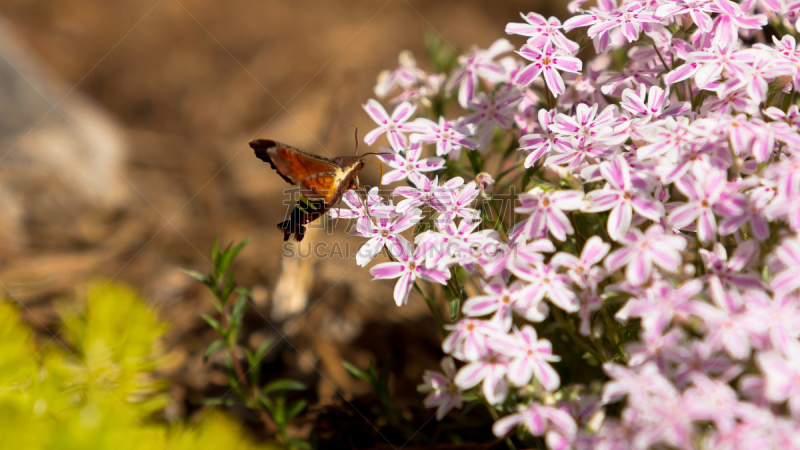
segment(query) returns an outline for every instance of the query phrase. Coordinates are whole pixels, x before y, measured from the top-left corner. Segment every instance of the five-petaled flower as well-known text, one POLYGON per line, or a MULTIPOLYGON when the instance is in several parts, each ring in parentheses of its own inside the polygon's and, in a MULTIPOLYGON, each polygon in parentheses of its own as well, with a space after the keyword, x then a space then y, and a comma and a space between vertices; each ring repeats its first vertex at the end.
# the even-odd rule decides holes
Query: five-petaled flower
POLYGON ((404 133, 413 129, 407 122, 415 112, 416 107, 407 102, 399 103, 390 116, 381 104, 374 99, 370 99, 363 107, 368 114, 379 126, 365 135, 364 140, 368 145, 372 145, 382 134, 386 133, 388 141, 395 151, 400 152, 405 150, 408 143, 408 139, 404 133))
POLYGON ((416 247, 401 236, 397 236, 389 247, 392 254, 397 261, 378 264, 370 268, 370 274, 376 279, 399 278, 394 290, 394 299, 399 307, 407 303, 409 294, 417 278, 445 285, 450 276, 450 272, 434 267, 426 267, 425 262, 425 247, 416 247))
POLYGON ((544 77, 548 88, 553 94, 556 97, 564 93, 565 87, 564 82, 558 70, 575 73, 581 72, 582 67, 582 63, 579 59, 565 55, 561 51, 557 50, 548 42, 541 50, 526 44, 517 53, 532 63, 519 71, 514 79, 514 83, 519 86, 529 86, 540 74, 544 73, 544 77))

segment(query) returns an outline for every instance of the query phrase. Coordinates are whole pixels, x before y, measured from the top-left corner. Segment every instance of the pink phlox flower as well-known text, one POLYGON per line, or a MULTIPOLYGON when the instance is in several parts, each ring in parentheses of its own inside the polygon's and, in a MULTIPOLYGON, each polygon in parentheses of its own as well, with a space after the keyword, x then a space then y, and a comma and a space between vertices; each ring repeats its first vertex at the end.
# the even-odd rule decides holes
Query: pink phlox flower
POLYGON ((566 235, 573 234, 574 230, 564 211, 578 210, 584 207, 584 196, 582 192, 577 190, 543 191, 540 187, 536 187, 519 196, 520 206, 515 208, 515 212, 530 215, 526 220, 523 231, 526 239, 535 239, 543 237, 545 230, 549 231, 553 237, 562 242, 566 240, 566 235))
POLYGON ((636 417, 637 423, 636 432, 632 438, 630 448, 644 449, 662 446, 674 448, 692 448, 692 444, 695 440, 695 426, 690 416, 686 414, 687 408, 687 400, 682 396, 676 393, 672 393, 668 395, 660 395, 649 398, 646 403, 633 405, 629 403, 629 407, 636 409, 638 413, 636 417))
POLYGON ((478 218, 479 214, 477 210, 470 207, 480 194, 480 192, 475 181, 465 184, 448 191, 441 190, 442 194, 437 197, 439 204, 430 204, 436 209, 442 212, 451 212, 458 216, 466 218, 478 218))
POLYGON ((570 147, 566 148, 560 147, 553 147, 551 150, 551 155, 546 158, 543 166, 549 168, 559 170, 566 174, 568 171, 576 175, 580 173, 590 164, 594 164, 600 159, 607 158, 614 153, 614 149, 605 143, 590 141, 577 136, 574 136, 569 139, 570 147))
POLYGON ((750 62, 751 54, 737 50, 730 46, 724 47, 717 46, 707 51, 698 51, 688 54, 685 64, 677 67, 663 77, 667 86, 672 85, 691 77, 694 77, 697 87, 703 89, 716 87, 712 83, 723 77, 728 78, 744 79, 747 73, 747 63, 750 62))
POLYGON ((667 282, 657 281, 646 291, 645 295, 639 298, 632 298, 616 313, 615 318, 621 322, 625 323, 632 317, 641 317, 642 328, 660 334, 664 332, 675 319, 680 323, 685 323, 693 309, 694 299, 703 289, 703 283, 695 279, 687 282, 681 286, 676 288, 667 282))
POLYGON ((752 408, 758 413, 751 413, 746 420, 742 420, 736 423, 732 429, 724 432, 715 432, 711 430, 704 440, 705 448, 726 449, 750 449, 755 448, 786 449, 795 447, 797 442, 800 442, 800 430, 797 426, 796 420, 774 415, 768 408, 752 408))
POLYGON ((641 329, 638 341, 632 341, 626 345, 626 350, 628 357, 628 364, 631 366, 636 366, 644 364, 648 362, 654 362, 662 372, 666 372, 668 365, 668 360, 667 356, 676 346, 680 346, 687 337, 686 332, 681 328, 672 328, 665 332, 654 329, 641 329))
POLYGON ((396 214, 395 207, 392 203, 387 204, 383 202, 383 198, 379 194, 379 187, 374 187, 369 190, 366 196, 362 199, 357 191, 353 190, 348 191, 343 194, 342 200, 348 208, 331 208, 328 212, 330 219, 356 219, 356 225, 359 218, 366 217, 392 217, 396 214))
POLYGON ((421 175, 425 172, 430 172, 440 170, 445 164, 445 159, 438 157, 432 157, 421 159, 422 145, 412 143, 405 152, 405 156, 401 153, 393 152, 389 155, 378 155, 378 159, 394 169, 384 174, 381 180, 381 185, 387 185, 397 181, 407 179, 413 173, 421 175))
POLYGON ((386 279, 399 278, 394 290, 394 299, 399 307, 407 303, 409 294, 417 278, 445 285, 451 274, 445 270, 427 267, 425 263, 425 253, 424 248, 416 248, 402 236, 398 235, 392 245, 387 246, 397 261, 378 264, 370 269, 370 274, 376 279, 386 279))
POLYGON ((693 305, 694 309, 693 313, 702 319, 705 325, 706 334, 704 341, 714 350, 723 350, 735 360, 743 360, 749 358, 754 343, 758 342, 759 336, 764 334, 765 324, 755 316, 748 313, 746 303, 741 294, 737 290, 722 291, 719 295, 712 293, 713 305, 699 301, 693 305))
POLYGON ((627 395, 629 405, 643 405, 650 398, 654 396, 662 397, 676 394, 676 388, 662 373, 655 363, 650 362, 639 366, 630 368, 614 363, 603 363, 603 370, 612 379, 604 384, 601 403, 606 404, 617 402, 627 395))
POLYGON ((480 262, 484 272, 487 276, 493 276, 507 270, 512 270, 513 267, 519 265, 523 267, 530 264, 536 264, 543 263, 545 258, 541 253, 551 253, 556 251, 555 247, 549 239, 540 239, 529 242, 524 235, 518 234, 512 241, 499 245, 492 257, 480 262))
POLYGON ((768 94, 768 83, 784 75, 792 75, 797 69, 794 63, 788 60, 776 58, 767 51, 755 49, 747 49, 739 52, 740 58, 749 58, 748 64, 744 68, 744 72, 738 76, 734 75, 730 80, 722 85, 718 93, 719 97, 724 97, 730 92, 740 88, 744 88, 748 96, 758 103, 764 102, 768 94))
POLYGON ((357 264, 364 267, 383 249, 385 245, 391 249, 394 244, 396 244, 401 233, 416 225, 422 218, 422 211, 419 209, 414 209, 391 218, 385 217, 376 217, 374 220, 369 217, 362 217, 358 220, 354 234, 369 239, 359 249, 356 256, 357 264))
POLYGON ((601 87, 601 92, 606 95, 617 97, 620 95, 620 91, 626 88, 633 88, 639 85, 643 85, 647 88, 654 86, 658 86, 661 84, 658 78, 659 70, 655 70, 647 67, 629 67, 625 66, 619 73, 613 72, 607 72, 597 79, 601 87))
POLYGON ((544 264, 534 264, 532 265, 510 265, 509 268, 517 277, 530 283, 522 292, 523 299, 532 305, 536 305, 546 297, 555 305, 566 312, 578 312, 580 305, 575 292, 570 285, 569 279, 555 270, 552 266, 544 264))
POLYGON ((519 140, 520 150, 528 153, 524 162, 524 167, 529 168, 533 166, 538 160, 547 155, 555 148, 559 148, 563 154, 572 151, 572 146, 568 138, 563 135, 551 132, 549 128, 552 123, 557 112, 556 110, 548 111, 543 108, 538 110, 538 118, 539 126, 534 133, 521 136, 519 140))
POLYGON ((460 121, 453 122, 445 120, 444 116, 441 116, 438 123, 426 118, 418 118, 414 121, 414 125, 417 131, 409 136, 412 143, 435 143, 437 156, 443 156, 448 155, 456 161, 463 146, 472 150, 477 147, 477 142, 468 136, 471 134, 467 127, 460 121))
POLYGON ((663 205, 657 202, 647 193, 635 188, 631 178, 631 169, 627 162, 621 154, 616 154, 609 160, 600 163, 600 171, 607 182, 603 189, 589 192, 586 196, 591 205, 584 211, 589 212, 595 212, 611 210, 607 224, 609 236, 616 241, 625 235, 630 228, 634 210, 638 214, 657 223, 665 213, 663 205))
POLYGON ((498 39, 486 50, 473 47, 472 54, 460 56, 458 60, 460 66, 451 75, 445 87, 446 95, 451 95, 457 85, 459 87, 458 98, 459 105, 466 109, 478 91, 479 80, 483 81, 491 87, 498 82, 508 81, 506 72, 501 64, 495 62, 495 58, 514 49, 513 45, 506 39, 498 39))
POLYGON ((412 88, 420 82, 426 79, 428 74, 423 70, 417 67, 416 60, 410 51, 401 51, 398 57, 399 66, 392 71, 386 70, 380 73, 378 77, 378 82, 374 89, 375 94, 380 98, 384 98, 398 87, 405 91, 412 88))
POLYGON ((716 18, 712 26, 713 36, 713 44, 720 47, 729 47, 737 43, 739 35, 739 29, 752 30, 760 29, 767 24, 768 20, 766 15, 758 14, 759 15, 746 16, 743 12, 739 4, 729 0, 714 0, 715 4, 720 8, 721 12, 716 18))
POLYGON ((538 132, 538 113, 542 108, 538 107, 542 102, 540 96, 535 90, 528 88, 521 88, 522 98, 517 105, 517 111, 514 116, 515 123, 520 132, 520 136, 538 132))
POLYGON ((800 419, 800 373, 800 342, 794 340, 783 353, 772 351, 757 354, 755 358, 757 365, 763 374, 766 382, 765 394, 767 399, 775 404, 781 404, 787 402, 791 415, 796 419, 800 419))
POLYGON ((544 78, 548 88, 556 98, 560 95, 564 93, 565 89, 564 81, 558 71, 578 73, 582 70, 582 63, 579 59, 566 55, 563 51, 554 49, 552 45, 548 42, 541 50, 528 44, 524 45, 517 53, 524 58, 533 62, 517 73, 513 81, 516 86, 529 86, 540 74, 544 73, 544 78))
POLYGON ((648 93, 646 86, 640 84, 635 91, 632 89, 625 89, 622 94, 622 99, 620 106, 636 116, 647 120, 664 116, 682 115, 691 110, 689 102, 680 102, 671 107, 667 108, 670 104, 669 95, 670 97, 669 87, 665 90, 658 86, 651 86, 648 93), (647 97, 647 103, 644 102, 647 97))
MULTIPOLYGON (((674 183, 688 173, 704 173, 710 170, 715 170, 725 172, 733 163, 729 147, 721 140, 712 139, 708 140, 698 138, 685 143, 677 151, 645 161, 655 161, 655 171, 662 183, 667 184, 674 183)), ((704 131, 693 125, 692 133, 700 133, 704 131)))
POLYGON ((782 149, 789 154, 797 154, 800 150, 800 135, 796 126, 783 122, 769 122, 764 125, 764 132, 762 135, 762 141, 761 146, 765 148, 761 150, 764 155, 764 161, 770 156, 774 155, 773 148, 775 141, 779 141, 787 145, 782 149))
POLYGON ((640 131, 645 141, 651 143, 637 148, 636 155, 641 160, 645 160, 653 157, 666 155, 677 156, 683 146, 696 138, 690 127, 690 123, 688 117, 666 117, 665 119, 654 122, 640 131))
POLYGON ((577 313, 580 320, 578 329, 579 333, 585 336, 589 336, 591 332, 590 326, 593 313, 603 308, 604 304, 603 299, 597 294, 597 286, 589 284, 588 289, 578 292, 577 294, 580 305, 578 313, 577 313))
POLYGON ((770 282, 770 288, 777 294, 782 294, 792 292, 800 287, 800 276, 798 276, 800 269, 800 236, 795 235, 789 238, 784 239, 779 246, 774 249, 774 255, 782 266, 782 270, 774 276, 770 282))
POLYGON ((438 176, 432 180, 424 176, 414 173, 410 173, 409 180, 417 187, 405 186, 399 186, 394 189, 393 196, 401 196, 406 198, 397 203, 396 209, 398 213, 403 213, 415 208, 425 205, 428 205, 439 211, 446 211, 446 204, 450 204, 452 192, 464 183, 463 177, 455 177, 448 180, 441 186, 438 185, 438 176))
POLYGON ((734 90, 723 95, 719 94, 715 97, 707 97, 700 107, 700 116, 707 116, 714 113, 723 114, 730 114, 740 112, 755 116, 759 115, 760 103, 749 96, 745 90, 734 90))
MULTIPOLYGON (((405 88, 396 96, 389 100, 389 105, 395 106, 403 102, 407 102, 417 106, 430 107, 430 99, 438 95, 445 80, 445 74, 426 74, 423 78, 411 88, 405 88)), ((379 91, 380 86, 376 86, 375 91, 377 96, 379 91)), ((382 81, 380 74, 379 75, 378 83, 382 81)))
POLYGON ((764 241, 769 237, 770 231, 767 221, 768 216, 767 211, 767 206, 776 195, 775 183, 765 179, 758 179, 761 185, 753 188, 746 192, 747 202, 742 213, 736 216, 730 216, 725 218, 720 222, 719 229, 719 234, 725 236, 733 233, 749 222, 749 229, 752 235, 760 241, 764 241))
POLYGON ((407 102, 400 103, 394 110, 391 117, 386 111, 382 105, 374 99, 370 99, 363 107, 368 114, 379 126, 366 134, 363 140, 369 145, 374 144, 378 137, 385 133, 390 144, 395 151, 400 152, 404 151, 408 144, 408 139, 404 133, 407 131, 413 131, 412 127, 406 123, 412 116, 416 110, 416 107, 407 102))
POLYGON ((641 3, 635 2, 628 2, 604 16, 598 21, 589 27, 586 34, 593 39, 618 27, 629 42, 637 41, 644 26, 662 23, 662 20, 650 11, 646 11, 641 3))
POLYGON ((693 340, 683 345, 674 347, 665 352, 665 356, 669 362, 675 365, 674 373, 672 378, 678 387, 685 387, 696 375, 721 375, 722 380, 729 381, 739 375, 743 370, 742 366, 734 362, 727 356, 713 350, 709 344, 699 340, 693 340))
MULTIPOLYGON (((508 391, 508 384, 506 380, 506 374, 509 369, 509 358, 502 354, 494 350, 491 347, 482 351, 478 358, 469 362, 458 371, 454 380, 457 386, 464 390, 470 389, 482 382, 482 395, 490 404, 494 405, 502 403, 506 398, 508 391)), ((490 341, 498 338, 488 337, 490 341)))
POLYGON ((489 339, 505 334, 497 322, 471 318, 460 319, 456 324, 446 324, 444 328, 451 331, 443 341, 442 348, 445 353, 451 355, 457 359, 464 361, 470 361, 477 360, 487 349, 489 339))
POLYGON ((687 1, 677 0, 679 1, 664 2, 655 10, 655 15, 662 18, 670 18, 678 15, 691 18, 701 32, 706 33, 712 31, 712 27, 713 21, 710 14, 719 12, 720 10, 713 2, 713 0, 691 0, 687 1))
POLYGON ((551 132, 559 134, 563 136, 575 137, 584 142, 602 142, 611 145, 618 143, 608 142, 613 135, 613 125, 618 112, 617 105, 610 105, 598 114, 598 105, 590 106, 582 103, 577 105, 575 112, 574 117, 561 113, 557 115, 549 126, 551 132))
POLYGON ((610 244, 606 243, 598 236, 593 236, 586 241, 579 257, 564 252, 560 252, 556 254, 551 258, 550 263, 553 267, 562 267, 567 268, 567 274, 575 284, 585 290, 596 292, 595 289, 598 283, 604 279, 607 275, 599 264, 608 253, 611 247, 610 244))
MULTIPOLYGON (((786 123, 796 130, 800 127, 800 107, 797 105, 791 105, 786 112, 774 106, 769 107, 764 110, 764 116, 774 121, 781 121, 786 123)), ((800 65, 800 60, 798 60, 798 65, 800 65)))
POLYGON ((560 357, 552 353, 552 344, 546 339, 538 339, 536 331, 532 326, 526 325, 521 329, 514 329, 512 334, 490 341, 489 345, 499 352, 511 359, 506 377, 513 384, 520 387, 527 385, 534 378, 548 391, 552 392, 560 387, 560 377, 549 363, 561 361, 560 357))
POLYGON ((763 291, 756 291, 752 290, 745 293, 744 298, 749 315, 763 322, 765 326, 764 335, 760 341, 755 341, 756 347, 762 349, 774 348, 781 352, 786 352, 789 345, 800 337, 800 298, 795 294, 776 295, 772 298, 763 291))
POLYGON ((505 436, 521 423, 532 436, 545 436, 548 448, 567 449, 571 447, 571 442, 575 439, 577 432, 577 425, 574 420, 566 411, 550 406, 546 406, 534 401, 532 404, 520 411, 501 418, 495 422, 492 428, 494 435, 500 437, 505 436))
POLYGON ((468 317, 479 317, 494 313, 492 320, 501 325, 501 329, 507 331, 511 330, 514 312, 534 322, 541 322, 546 316, 547 312, 542 313, 541 308, 532 308, 528 302, 524 301, 521 295, 522 288, 526 285, 521 280, 517 280, 508 285, 502 276, 495 276, 489 282, 480 281, 485 295, 474 296, 466 300, 462 307, 462 313, 468 317))
POLYGON ((637 228, 631 228, 627 234, 619 240, 625 246, 610 253, 603 263, 607 271, 614 272, 626 265, 625 276, 632 285, 641 285, 650 279, 652 272, 652 265, 656 265, 669 273, 676 273, 682 261, 681 253, 686 247, 687 243, 683 237, 669 233, 665 233, 664 229, 659 225, 651 225, 644 233, 637 228))
POLYGON ((423 383, 417 387, 418 392, 424 393, 428 393, 423 402, 426 408, 438 407, 436 413, 437 420, 441 421, 450 410, 454 408, 460 409, 463 403, 462 392, 454 382, 456 370, 454 361, 452 357, 446 356, 441 362, 442 373, 434 371, 426 370, 423 375, 423 383))
POLYGON ((763 289, 764 287, 759 275, 748 268, 759 259, 760 247, 757 241, 751 239, 740 243, 729 260, 724 246, 718 242, 714 243, 713 252, 705 249, 698 250, 706 268, 709 273, 701 278, 709 285, 711 291, 718 295, 722 295, 723 291, 733 288, 743 291, 750 289, 763 289))
POLYGON ((735 216, 742 213, 746 202, 745 198, 738 192, 726 192, 727 184, 725 172, 717 170, 711 170, 704 173, 697 169, 696 175, 688 174, 674 182, 674 186, 688 199, 686 203, 673 209, 669 214, 669 221, 672 226, 681 229, 696 221, 698 239, 705 244, 712 241, 716 238, 717 230, 717 222, 715 216, 715 212, 725 216, 735 216))
POLYGON ((584 13, 570 18, 565 21, 562 28, 565 32, 569 32, 576 28, 592 26, 600 22, 605 15, 616 7, 615 1, 608 1, 598 2, 598 8, 592 8, 592 11, 583 11, 579 9, 581 4, 589 0, 574 0, 570 4, 575 8, 575 12, 579 11, 584 13), (577 4, 579 6, 573 6, 577 4))
POLYGON ((779 42, 776 36, 773 36, 773 41, 775 44, 775 52, 782 57, 794 64, 795 68, 792 80, 794 89, 797 90, 800 86, 800 46, 797 46, 794 36, 786 33, 779 42))
POLYGON ((495 243, 499 241, 499 234, 494 230, 489 229, 483 230, 477 230, 483 220, 476 217, 462 218, 453 212, 446 212, 438 216, 435 222, 437 231, 428 230, 417 235, 414 241, 420 246, 424 241, 428 248, 427 259, 428 266, 449 265, 456 263, 462 265, 471 263, 473 248, 495 243), (456 223, 457 217, 461 219, 457 226, 456 223))
POLYGON ((544 48, 546 44, 550 44, 569 53, 575 53, 579 48, 578 44, 566 38, 561 31, 562 26, 559 19, 551 16, 548 20, 541 15, 530 11, 527 15, 520 13, 521 16, 526 23, 508 23, 505 29, 505 33, 525 36, 529 37, 527 44, 535 48, 544 48))
POLYGON ((521 98, 519 94, 515 93, 507 94, 501 93, 488 95, 484 92, 480 92, 470 101, 469 108, 472 112, 464 119, 467 125, 478 139, 476 149, 483 150, 487 149, 494 135, 495 126, 505 130, 510 129, 514 123, 514 116, 516 105, 521 98))
POLYGON ((753 155, 758 162, 764 162, 771 154, 774 144, 774 139, 770 139, 770 135, 764 132, 766 123, 759 119, 750 119, 744 114, 739 114, 734 117, 724 116, 730 144, 735 154, 744 157, 753 155))

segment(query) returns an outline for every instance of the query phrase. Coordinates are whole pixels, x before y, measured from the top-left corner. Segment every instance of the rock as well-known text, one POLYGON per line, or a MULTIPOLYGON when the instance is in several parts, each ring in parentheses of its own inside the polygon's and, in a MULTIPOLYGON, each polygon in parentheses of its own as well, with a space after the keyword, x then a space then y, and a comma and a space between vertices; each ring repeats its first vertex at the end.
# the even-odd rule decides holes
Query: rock
POLYGON ((130 197, 130 187, 124 175, 125 153, 125 137, 120 125, 101 108, 78 91, 76 86, 69 86, 41 63, 19 38, 8 21, 0 17, 0 71, 0 210, 0 257, 20 252, 28 245, 63 247, 70 243, 92 244, 104 239, 109 232, 105 228, 130 197))

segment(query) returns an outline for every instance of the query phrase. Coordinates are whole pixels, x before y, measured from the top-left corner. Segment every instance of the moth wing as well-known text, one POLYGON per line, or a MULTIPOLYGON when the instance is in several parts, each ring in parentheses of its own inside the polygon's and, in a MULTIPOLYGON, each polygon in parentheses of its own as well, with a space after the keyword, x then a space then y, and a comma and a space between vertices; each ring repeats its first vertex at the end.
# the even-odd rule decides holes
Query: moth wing
POLYGON ((310 199, 323 199, 328 207, 337 200, 337 195, 341 195, 340 190, 339 173, 341 170, 336 171, 322 172, 314 174, 308 176, 299 181, 298 185, 303 195, 310 199))
MULTIPOLYGON (((275 141, 267 140, 255 140, 249 143, 258 158, 270 164, 284 180, 294 185, 300 185, 302 180, 323 173, 336 173, 341 170, 338 165, 327 159, 275 141)), ((322 179, 319 183, 326 183, 322 179)), ((314 198, 322 198, 318 196, 314 198)))

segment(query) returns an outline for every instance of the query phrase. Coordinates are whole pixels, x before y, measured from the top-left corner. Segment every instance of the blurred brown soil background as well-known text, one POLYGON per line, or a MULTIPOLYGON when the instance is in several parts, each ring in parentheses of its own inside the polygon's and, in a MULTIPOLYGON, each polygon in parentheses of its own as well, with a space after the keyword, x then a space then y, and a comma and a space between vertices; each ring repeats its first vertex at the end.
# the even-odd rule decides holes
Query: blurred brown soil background
MULTIPOLYGON (((214 336, 199 315, 214 312, 207 293, 179 269, 185 267, 207 272, 215 233, 223 243, 253 237, 236 263, 238 283, 252 289, 254 306, 248 317, 244 345, 256 346, 267 337, 281 338, 265 360, 265 377, 292 377, 310 384, 313 404, 309 414, 369 395, 369 387, 351 377, 341 366, 343 359, 363 368, 371 358, 380 366, 391 356, 393 394, 400 408, 420 408, 422 395, 414 392, 424 369, 438 368, 440 338, 422 300, 413 293, 408 306, 397 308, 392 299, 393 282, 371 282, 367 269, 357 267, 354 259, 283 259, 282 234, 274 227, 287 213, 286 183, 254 155, 247 143, 254 138, 272 138, 324 156, 353 154, 353 124, 362 136, 374 126, 360 106, 370 97, 378 72, 396 67, 398 52, 409 48, 425 69, 424 34, 431 29, 459 51, 503 37, 506 22, 519 20, 519 11, 564 16, 564 2, 521 1, 281 0, 226 2, 206 0, 117 1, 83 0, 43 2, 1 0, 0 49, 4 60, 0 104, 0 282, 7 296, 23 305, 26 319, 42 332, 58 332, 51 301, 73 295, 86 280, 98 277, 128 282, 154 305, 171 325, 168 348, 175 355, 169 371, 175 403, 167 410, 170 420, 190 414, 205 397, 224 394, 226 382, 220 362, 202 363, 202 352, 214 336)), ((303 241, 357 245, 339 226, 334 235, 314 231, 303 241)), ((362 184, 377 182, 377 168, 370 167, 362 174, 362 184)))

